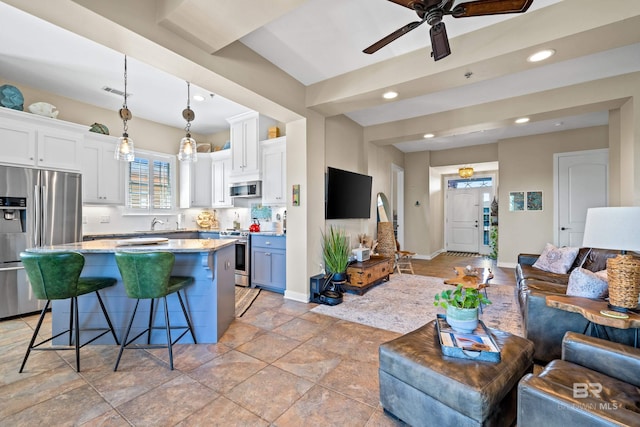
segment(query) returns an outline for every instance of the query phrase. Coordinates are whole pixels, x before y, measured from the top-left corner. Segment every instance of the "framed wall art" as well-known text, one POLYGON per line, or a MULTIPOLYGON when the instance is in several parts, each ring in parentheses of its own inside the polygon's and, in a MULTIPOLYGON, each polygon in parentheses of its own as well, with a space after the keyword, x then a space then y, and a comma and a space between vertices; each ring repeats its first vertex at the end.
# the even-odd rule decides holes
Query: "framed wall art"
POLYGON ((531 211, 543 211, 543 204, 542 191, 528 191, 527 194, 526 201, 527 205, 526 206, 526 210, 531 211))
POLYGON ((520 191, 518 192, 509 192, 509 211, 525 211, 525 193, 520 191))

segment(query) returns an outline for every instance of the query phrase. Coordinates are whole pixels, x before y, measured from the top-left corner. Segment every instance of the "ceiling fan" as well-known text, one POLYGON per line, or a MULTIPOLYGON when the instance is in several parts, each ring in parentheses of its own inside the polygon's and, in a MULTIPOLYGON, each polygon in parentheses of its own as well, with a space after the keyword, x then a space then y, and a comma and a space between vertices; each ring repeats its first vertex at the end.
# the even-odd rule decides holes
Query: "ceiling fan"
POLYGON ((451 15, 455 18, 525 12, 533 2, 533 0, 480 0, 463 2, 454 6, 454 0, 388 0, 400 5, 414 10, 421 20, 412 22, 395 31, 363 50, 364 53, 371 54, 426 22, 431 26, 430 33, 433 61, 442 59, 451 53, 445 26, 441 19, 446 15, 451 15))

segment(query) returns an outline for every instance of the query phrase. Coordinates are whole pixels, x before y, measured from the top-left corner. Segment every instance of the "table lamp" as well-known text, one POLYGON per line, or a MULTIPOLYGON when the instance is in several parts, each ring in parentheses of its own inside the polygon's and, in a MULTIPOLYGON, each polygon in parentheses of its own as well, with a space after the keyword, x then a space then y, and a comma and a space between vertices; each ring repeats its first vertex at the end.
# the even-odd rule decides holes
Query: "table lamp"
POLYGON ((591 208, 587 210, 586 220, 583 241, 583 247, 616 250, 622 251, 618 257, 607 259, 607 272, 609 288, 609 305, 613 310, 620 311, 635 310, 638 306, 638 299, 640 291, 640 258, 627 254, 627 251, 640 252, 640 207, 604 207, 600 208, 591 208))

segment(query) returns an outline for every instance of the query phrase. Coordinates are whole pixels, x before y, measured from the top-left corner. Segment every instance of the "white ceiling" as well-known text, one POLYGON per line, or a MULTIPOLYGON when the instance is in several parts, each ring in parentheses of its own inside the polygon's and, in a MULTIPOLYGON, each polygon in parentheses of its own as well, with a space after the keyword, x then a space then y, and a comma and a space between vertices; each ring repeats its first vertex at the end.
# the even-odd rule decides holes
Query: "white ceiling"
MULTIPOLYGON (((289 0, 279 16, 275 12, 264 25, 248 33, 240 41, 305 85, 314 86, 349 73, 389 61, 428 48, 428 25, 423 26, 404 36, 372 55, 361 53, 362 49, 409 22, 418 20, 413 11, 385 0, 289 0)), ((0 77, 116 111, 121 107, 122 98, 100 90, 104 85, 123 90, 123 55, 27 14, 4 3, 0 3, 0 77)), ((636 71, 640 71, 640 43, 636 43, 527 69, 517 65, 517 72, 476 80, 474 75, 464 84, 377 104, 373 106, 355 107, 343 113, 364 127, 448 111, 636 71)), ((533 121, 523 126, 503 122, 490 124, 481 129, 441 131, 435 139, 404 140, 393 145, 405 152, 461 147, 494 142, 500 139, 605 124, 608 119, 607 110, 533 121)), ((128 103, 133 115, 181 128, 185 125, 180 112, 186 105, 186 82, 129 57, 128 89, 132 95, 128 103)), ((193 132, 207 134, 228 128, 225 119, 247 109, 216 94, 215 88, 199 88, 192 85, 191 94, 202 93, 207 99, 202 103, 191 102, 197 116, 192 125, 193 132)), ((457 19, 448 16, 444 19, 452 46, 452 56, 439 61, 439 66, 456 55, 455 37, 489 28, 494 24, 529 14, 546 7, 553 7, 561 0, 535 0, 528 13, 457 19)), ((182 6, 195 6, 192 12, 216 14, 214 8, 202 11, 208 4, 199 0, 183 0, 182 6)), ((436 68, 426 53, 414 66, 423 69, 436 68)), ((230 12, 225 18, 232 22, 236 15, 230 12)), ((581 0, 563 0, 578 4, 581 0)), ((620 0, 628 4, 631 0, 620 0)))

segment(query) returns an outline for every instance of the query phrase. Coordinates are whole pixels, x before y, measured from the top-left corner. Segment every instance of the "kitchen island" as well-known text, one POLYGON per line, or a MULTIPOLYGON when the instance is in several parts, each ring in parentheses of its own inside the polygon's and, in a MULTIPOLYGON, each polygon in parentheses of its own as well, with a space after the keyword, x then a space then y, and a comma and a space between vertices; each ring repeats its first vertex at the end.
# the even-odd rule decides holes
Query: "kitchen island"
MULTIPOLYGON (((174 253, 176 257, 172 275, 191 276, 195 279, 193 284, 184 289, 185 304, 190 315, 198 343, 216 343, 234 319, 235 313, 235 282, 234 278, 235 252, 234 239, 106 239, 32 248, 26 250, 32 252, 48 252, 71 251, 82 253, 85 258, 85 265, 81 276, 94 276, 113 277, 119 281, 116 285, 99 291, 120 340, 123 336, 136 301, 127 297, 115 259, 114 252, 139 251, 166 251, 174 253)), ((95 294, 88 294, 78 298, 80 328, 104 328, 105 321, 95 294)), ((69 326, 69 300, 52 302, 52 330, 54 335, 69 326)), ((134 336, 146 329, 149 316, 149 299, 141 302, 130 336, 134 336)), ((186 325, 177 297, 170 294, 167 298, 172 326, 186 325)), ((166 334, 162 328, 152 332, 152 343, 166 344, 166 334)), ((156 304, 156 314, 153 326, 164 326, 163 304, 156 304)), ((113 344, 113 338, 106 334, 93 344, 113 344)), ((55 344, 64 344, 67 334, 54 340, 55 344)), ((193 343, 188 333, 179 343, 193 343)), ((82 338, 82 343, 94 333, 89 331, 82 338)), ((140 343, 146 342, 146 336, 139 338, 140 343)))

